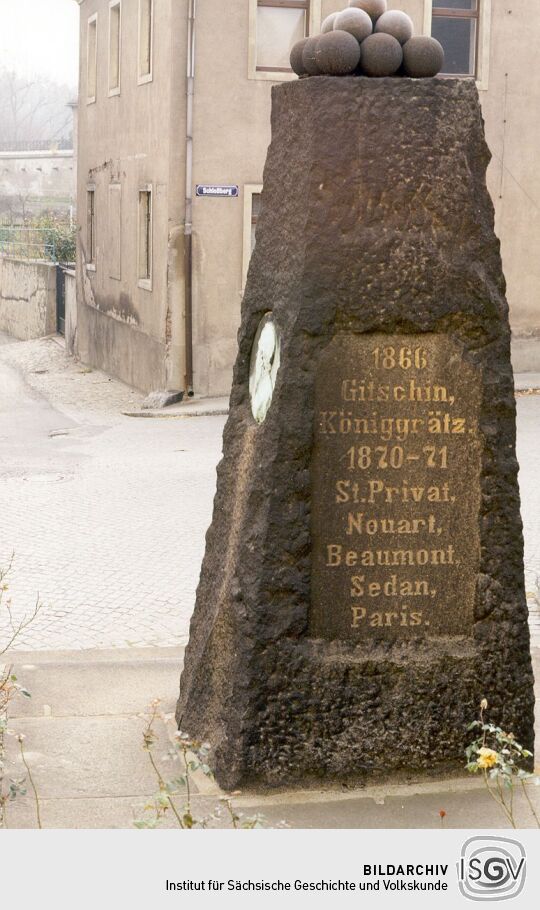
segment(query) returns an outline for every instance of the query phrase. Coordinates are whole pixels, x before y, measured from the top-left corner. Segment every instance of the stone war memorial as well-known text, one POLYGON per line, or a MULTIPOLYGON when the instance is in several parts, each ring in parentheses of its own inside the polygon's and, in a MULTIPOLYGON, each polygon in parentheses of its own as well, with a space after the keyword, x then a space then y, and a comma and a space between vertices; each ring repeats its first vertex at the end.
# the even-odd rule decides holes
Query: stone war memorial
POLYGON ((272 137, 265 170, 262 212, 242 310, 239 345, 214 507, 180 688, 177 718, 180 729, 212 745, 212 767, 223 788, 371 782, 459 772, 465 765, 466 729, 483 698, 489 701, 490 718, 532 750, 534 698, 523 571, 523 547, 515 445, 515 408, 507 302, 493 211, 484 176, 490 159, 474 80, 437 77, 443 53, 431 38, 415 38, 400 15, 391 17, 390 32, 376 29, 380 14, 390 16, 382 0, 355 0, 350 8, 364 15, 328 17, 321 38, 306 39, 293 49, 292 64, 300 78, 273 88, 272 137))

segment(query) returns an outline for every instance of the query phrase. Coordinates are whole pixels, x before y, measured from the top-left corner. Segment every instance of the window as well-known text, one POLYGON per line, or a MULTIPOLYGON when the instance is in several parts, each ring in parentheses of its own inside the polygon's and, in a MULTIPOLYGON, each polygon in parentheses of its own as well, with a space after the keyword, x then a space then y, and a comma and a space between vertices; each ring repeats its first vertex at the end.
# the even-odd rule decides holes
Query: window
POLYGON ((151 289, 152 270, 152 192, 151 187, 147 187, 139 191, 139 225, 138 246, 139 286, 147 289, 151 289))
POLYGON ((260 212, 262 195, 261 193, 253 192, 251 199, 251 254, 255 248, 256 240, 256 229, 260 212))
POLYGON ((95 188, 89 187, 87 190, 87 226, 86 249, 86 264, 88 269, 95 269, 96 259, 96 229, 95 206, 95 188))
POLYGON ((248 0, 249 16, 248 79, 252 79, 275 82, 286 81, 296 78, 290 67, 290 50, 297 41, 306 36, 319 33, 322 15, 322 0, 248 0))
POLYGON ((444 74, 463 75, 477 76, 477 68, 479 33, 479 8, 480 0, 433 0, 431 33, 443 46, 445 53, 444 74))
POLYGON ((138 81, 140 85, 152 80, 153 50, 153 0, 139 0, 139 74, 138 81))
POLYGON ((310 12, 310 0, 258 0, 257 5, 256 38, 256 71, 271 72, 291 72, 289 57, 292 46, 299 40, 309 34, 310 12))
POLYGON ((258 184, 246 185, 244 188, 244 229, 243 252, 243 270, 242 287, 245 287, 251 256, 255 247, 256 239, 256 230, 261 208, 262 194, 262 185, 258 184))
POLYGON ((121 280, 121 246, 122 230, 121 207, 121 184, 112 182, 109 186, 108 234, 107 252, 109 259, 109 277, 116 280, 121 280))
POLYGON ((97 84, 97 14, 95 14, 88 20, 87 41, 87 103, 94 103, 96 100, 97 84))
POLYGON ((120 0, 111 0, 109 8, 109 96, 120 94, 120 72, 121 50, 121 4, 120 0))

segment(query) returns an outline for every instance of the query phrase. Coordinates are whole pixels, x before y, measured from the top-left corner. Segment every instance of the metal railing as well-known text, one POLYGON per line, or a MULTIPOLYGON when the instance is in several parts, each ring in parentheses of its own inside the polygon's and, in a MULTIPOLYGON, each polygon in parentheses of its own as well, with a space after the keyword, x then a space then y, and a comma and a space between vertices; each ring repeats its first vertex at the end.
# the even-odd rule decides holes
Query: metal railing
POLYGON ((9 256, 24 259, 56 261, 56 247, 54 239, 47 229, 0 225, 0 255, 9 256))
POLYGON ((19 140, 13 139, 0 142, 0 152, 49 151, 68 151, 73 150, 73 141, 70 139, 50 140, 19 140))

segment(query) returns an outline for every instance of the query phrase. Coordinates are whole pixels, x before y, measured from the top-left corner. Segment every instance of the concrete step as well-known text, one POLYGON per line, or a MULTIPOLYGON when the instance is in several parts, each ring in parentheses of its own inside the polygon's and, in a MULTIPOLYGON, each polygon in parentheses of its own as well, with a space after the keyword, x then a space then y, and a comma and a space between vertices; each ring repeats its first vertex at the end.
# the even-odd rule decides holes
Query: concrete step
MULTIPOLYGON (((160 698, 162 715, 156 725, 157 742, 153 754, 165 780, 178 776, 180 767, 168 758, 176 730, 173 718, 183 653, 181 648, 145 648, 101 651, 51 652, 18 652, 12 656, 18 681, 30 691, 32 699, 18 699, 11 712, 10 728, 25 736, 24 750, 39 795, 42 825, 49 828, 131 828, 159 786, 142 741, 150 701, 160 698)), ((260 813, 269 827, 314 828, 496 828, 509 826, 479 779, 467 776, 449 779, 413 780, 403 784, 349 789, 339 786, 287 791, 244 792, 233 797, 234 808, 246 818, 260 813), (441 823, 440 809, 447 813, 441 823)), ((192 779, 194 812, 198 818, 210 816, 221 806, 221 817, 211 825, 224 828, 230 825, 221 800, 225 795, 214 781, 197 772, 192 779)), ((36 828, 36 808, 31 792, 8 806, 8 827, 36 828)), ((536 827, 534 816, 520 792, 516 798, 516 819, 519 827, 536 827)), ((8 738, 8 746, 15 777, 25 775, 16 738, 8 738)), ((531 798, 540 817, 540 787, 532 787, 531 798)), ((534 649, 536 678, 540 680, 540 649, 534 649)), ((163 827, 175 827, 175 820, 169 812, 163 827)))

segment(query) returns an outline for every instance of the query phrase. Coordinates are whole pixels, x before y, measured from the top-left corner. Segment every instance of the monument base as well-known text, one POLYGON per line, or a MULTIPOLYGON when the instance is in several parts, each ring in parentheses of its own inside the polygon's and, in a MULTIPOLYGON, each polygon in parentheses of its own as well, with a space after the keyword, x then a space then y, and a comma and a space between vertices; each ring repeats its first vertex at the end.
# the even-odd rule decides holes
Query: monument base
POLYGON ((210 743, 217 781, 226 788, 441 773, 464 769, 468 727, 483 697, 489 701, 491 718, 532 748, 534 707, 515 452, 515 413, 507 304, 492 206, 484 179, 489 158, 474 81, 313 77, 273 88, 273 136, 265 170, 262 212, 243 305, 239 347, 214 508, 181 684, 177 718, 181 730, 210 743), (264 348, 262 330, 272 323, 272 348, 264 348))

